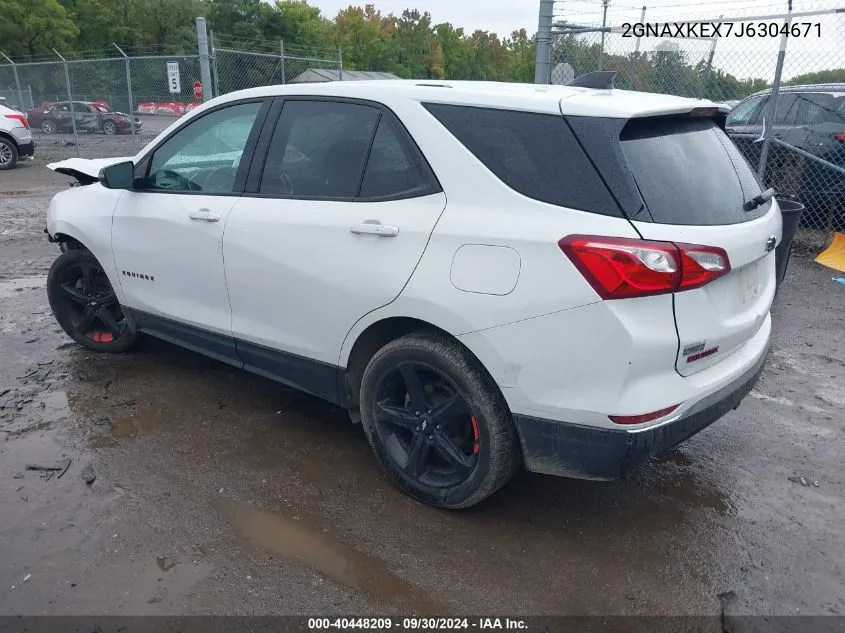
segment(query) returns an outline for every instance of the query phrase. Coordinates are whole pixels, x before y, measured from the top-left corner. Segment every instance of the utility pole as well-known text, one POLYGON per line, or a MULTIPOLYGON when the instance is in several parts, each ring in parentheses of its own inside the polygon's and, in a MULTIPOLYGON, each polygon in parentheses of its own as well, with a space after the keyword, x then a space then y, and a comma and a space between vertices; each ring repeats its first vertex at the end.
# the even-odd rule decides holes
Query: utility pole
POLYGON ((554 0, 540 0, 537 39, 535 67, 535 84, 548 84, 550 81, 550 68, 552 36, 552 26, 554 14, 554 0))
POLYGON ((781 38, 773 83, 766 114, 763 121, 763 142, 757 172, 761 182, 765 182, 765 173, 773 131, 773 127, 777 113, 778 98, 782 75, 788 38, 786 34, 788 32, 792 17, 793 4, 792 0, 788 0, 788 9, 787 16, 784 21, 784 29, 781 38))
POLYGON ((210 100, 212 97, 212 84, 210 66, 210 58, 208 44, 207 27, 205 17, 196 17, 196 25, 199 59, 201 84, 203 89, 202 98, 203 102, 210 100))
POLYGON ((605 42, 606 33, 604 29, 606 28, 606 22, 607 12, 609 4, 609 0, 602 0, 603 12, 601 39, 600 66, 599 70, 604 70, 604 64, 605 42))

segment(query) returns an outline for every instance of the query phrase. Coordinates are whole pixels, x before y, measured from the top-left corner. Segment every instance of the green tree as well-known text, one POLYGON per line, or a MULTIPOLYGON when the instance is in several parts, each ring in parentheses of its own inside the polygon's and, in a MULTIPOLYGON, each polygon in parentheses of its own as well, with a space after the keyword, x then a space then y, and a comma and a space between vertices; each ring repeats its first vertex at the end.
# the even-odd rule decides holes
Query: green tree
POLYGON ((0 45, 0 50, 11 57, 22 58, 52 53, 52 48, 67 51, 80 31, 63 6, 56 0, 0 0, 0 45))
POLYGON ((831 70, 826 70, 798 75, 789 80, 786 84, 793 85, 827 83, 841 83, 845 82, 845 68, 831 70))

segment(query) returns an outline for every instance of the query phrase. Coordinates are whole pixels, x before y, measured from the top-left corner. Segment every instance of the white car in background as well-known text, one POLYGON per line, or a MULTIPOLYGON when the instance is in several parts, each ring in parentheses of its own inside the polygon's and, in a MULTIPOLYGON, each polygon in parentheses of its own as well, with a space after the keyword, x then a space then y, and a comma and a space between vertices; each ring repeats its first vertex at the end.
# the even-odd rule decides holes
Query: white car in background
POLYGON ((5 99, 0 99, 0 170, 12 169, 21 157, 33 157, 35 149, 35 145, 26 115, 9 106, 4 104, 5 99))
POLYGON ((427 81, 384 81, 260 87, 215 98, 176 122, 132 159, 67 160, 50 167, 77 177, 81 185, 56 194, 48 211, 47 232, 63 249, 48 275, 48 295, 57 321, 72 338, 91 351, 125 351, 145 332, 346 407, 362 427, 391 480, 415 498, 446 509, 473 506, 502 487, 518 469, 605 481, 625 474, 649 456, 678 444, 740 404, 763 370, 771 327, 770 308, 775 292, 775 246, 781 238, 780 211, 723 131, 724 107, 665 95, 579 87, 427 81))

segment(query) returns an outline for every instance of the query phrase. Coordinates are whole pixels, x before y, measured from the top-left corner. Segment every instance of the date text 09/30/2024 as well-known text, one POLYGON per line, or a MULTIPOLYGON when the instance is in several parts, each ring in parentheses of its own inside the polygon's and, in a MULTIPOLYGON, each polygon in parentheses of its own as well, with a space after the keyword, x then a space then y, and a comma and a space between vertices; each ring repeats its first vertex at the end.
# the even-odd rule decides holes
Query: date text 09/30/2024
POLYGON ((527 626, 524 620, 513 618, 487 617, 469 618, 421 617, 390 618, 386 617, 349 617, 345 618, 309 618, 306 625, 309 630, 348 630, 361 629, 378 630, 427 631, 463 630, 526 630, 527 626))

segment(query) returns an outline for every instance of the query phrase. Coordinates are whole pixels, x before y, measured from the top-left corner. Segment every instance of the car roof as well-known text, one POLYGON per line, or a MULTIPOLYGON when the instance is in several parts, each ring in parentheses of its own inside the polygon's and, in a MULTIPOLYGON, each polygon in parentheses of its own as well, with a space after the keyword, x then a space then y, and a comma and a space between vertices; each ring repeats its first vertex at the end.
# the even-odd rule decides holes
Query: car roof
MULTIPOLYGON (((841 92, 845 93, 845 83, 826 83, 823 84, 784 85, 779 88, 779 92, 841 92)), ((772 90, 771 87, 757 92, 749 96, 756 96, 770 94, 772 90)))
POLYGON ((421 102, 451 104, 581 116, 624 118, 686 112, 697 107, 720 107, 715 102, 654 93, 633 92, 615 89, 596 89, 568 86, 478 81, 403 80, 374 80, 372 81, 306 83, 266 86, 226 94, 203 105, 218 104, 245 98, 292 95, 328 96, 367 99, 375 101, 405 99, 421 102))

